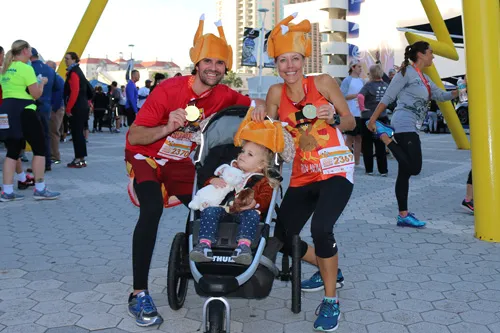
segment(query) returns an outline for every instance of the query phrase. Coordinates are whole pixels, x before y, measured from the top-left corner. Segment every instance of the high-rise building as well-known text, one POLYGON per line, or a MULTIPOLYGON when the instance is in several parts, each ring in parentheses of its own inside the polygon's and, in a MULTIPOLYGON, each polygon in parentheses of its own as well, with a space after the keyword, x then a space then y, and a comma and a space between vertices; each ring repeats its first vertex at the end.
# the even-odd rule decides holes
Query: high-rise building
MULTIPOLYGON (((233 49, 233 71, 240 73, 257 73, 259 68, 241 66, 242 48, 243 36, 245 27, 260 29, 262 25, 263 14, 258 11, 261 7, 269 10, 265 16, 264 28, 268 30, 272 29, 283 17, 283 6, 288 2, 285 0, 216 0, 216 9, 217 19, 221 19, 223 23, 226 38, 233 49)), ((273 71, 269 69, 264 69, 264 74, 268 74, 273 71)))
MULTIPOLYGON (((322 39, 321 33, 319 31, 319 23, 311 23, 311 31, 308 35, 312 42, 312 50, 311 55, 306 61, 304 68, 304 74, 322 73, 321 47, 321 43, 322 39)), ((287 4, 294 4, 308 2, 315 0, 289 0, 287 4)))

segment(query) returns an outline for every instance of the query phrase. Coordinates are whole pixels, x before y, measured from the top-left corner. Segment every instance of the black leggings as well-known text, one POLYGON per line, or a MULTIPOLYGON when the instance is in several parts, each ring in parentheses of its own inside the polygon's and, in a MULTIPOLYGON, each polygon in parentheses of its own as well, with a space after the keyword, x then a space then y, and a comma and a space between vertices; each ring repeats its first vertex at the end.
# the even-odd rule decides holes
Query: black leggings
POLYGON ((85 158, 87 155, 87 149, 85 135, 84 137, 85 123, 88 129, 88 123, 89 109, 73 109, 72 115, 69 119, 74 150, 75 158, 85 158))
POLYGON ((99 110, 94 110, 93 129, 94 130, 101 130, 102 128, 102 124, 104 115, 106 111, 107 110, 101 109, 99 110))
POLYGON ((20 153, 25 147, 25 140, 30 144, 34 156, 41 156, 45 157, 46 150, 45 145, 45 140, 43 127, 40 118, 36 111, 29 109, 24 109, 21 114, 21 125, 24 139, 10 139, 5 140, 5 145, 7 149, 6 157, 16 160, 20 157, 20 153))
MULTIPOLYGON (((333 227, 345 208, 350 198, 353 188, 353 184, 343 177, 335 176, 326 180, 310 184, 300 187, 289 187, 285 195, 279 210, 278 219, 274 235, 285 244, 282 250, 290 255, 292 252, 292 240, 294 235, 298 235, 312 214, 311 230, 316 256, 322 258, 330 258, 336 255, 338 250, 333 232, 333 227)), ((301 258, 305 255, 308 247, 307 242, 301 241, 301 258)))
MULTIPOLYGON (((363 121, 362 128, 362 149, 363 157, 365 168, 366 173, 370 173, 373 172, 373 146, 375 146, 375 156, 376 154, 378 172, 382 174, 388 173, 388 168, 386 151, 384 143, 380 139, 374 138, 374 134, 369 130, 363 121)), ((387 117, 384 117, 377 120, 387 125, 389 121, 387 117)))
MULTIPOLYGON (((151 261, 155 245, 158 227, 163 210, 163 200, 160 183, 150 181, 146 181, 139 184, 134 183, 134 188, 140 203, 140 212, 139 219, 134 230, 132 246, 133 282, 133 286, 134 290, 148 290, 148 278, 151 261)), ((191 199, 191 195, 181 195, 178 198, 186 207, 191 199)))
POLYGON ((472 169, 469 173, 467 181, 467 185, 468 184, 472 185, 473 184, 472 181, 472 169))
POLYGON ((422 166, 422 159, 421 144, 418 133, 413 132, 406 132, 402 133, 397 133, 393 136, 396 142, 392 141, 388 146, 391 151, 398 162, 398 174, 395 189, 399 211, 408 211, 408 205, 409 180, 411 176, 415 176, 420 173, 422 166))

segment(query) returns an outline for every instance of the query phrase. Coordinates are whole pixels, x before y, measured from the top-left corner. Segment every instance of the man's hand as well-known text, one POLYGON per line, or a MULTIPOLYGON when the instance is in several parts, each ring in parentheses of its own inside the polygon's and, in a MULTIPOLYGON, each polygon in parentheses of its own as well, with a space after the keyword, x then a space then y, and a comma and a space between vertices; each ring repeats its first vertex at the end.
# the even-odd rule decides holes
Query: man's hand
POLYGON ((264 106, 262 105, 257 105, 252 112, 251 117, 252 120, 257 122, 261 122, 265 120, 266 118, 266 111, 264 106))
POLYGON ((210 184, 217 188, 223 188, 227 186, 227 184, 223 179, 219 178, 213 178, 212 180, 211 178, 210 184))
POLYGON ((173 133, 176 130, 180 127, 183 126, 186 121, 186 115, 187 115, 186 111, 182 108, 178 108, 177 110, 170 112, 168 122, 166 126, 166 128, 168 132, 167 134, 173 133))
POLYGON ((41 79, 41 83, 44 85, 46 85, 48 81, 48 78, 46 77, 42 77, 41 79))

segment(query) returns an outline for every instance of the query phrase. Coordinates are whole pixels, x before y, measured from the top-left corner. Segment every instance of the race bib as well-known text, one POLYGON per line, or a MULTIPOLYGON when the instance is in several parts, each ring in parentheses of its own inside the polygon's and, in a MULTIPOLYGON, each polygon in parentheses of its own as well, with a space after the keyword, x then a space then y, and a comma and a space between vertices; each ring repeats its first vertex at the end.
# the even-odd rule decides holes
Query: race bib
POLYGON ((181 160, 189 157, 191 151, 192 143, 190 139, 191 133, 186 133, 176 132, 171 136, 167 137, 164 143, 158 153, 158 155, 172 160, 181 160))
POLYGON ((8 119, 8 115, 6 114, 0 114, 0 129, 8 129, 10 128, 8 119))
POLYGON ((336 147, 326 148, 319 150, 320 161, 321 167, 323 174, 332 174, 352 172, 354 169, 355 162, 354 161, 354 156, 350 150, 345 146, 336 147))

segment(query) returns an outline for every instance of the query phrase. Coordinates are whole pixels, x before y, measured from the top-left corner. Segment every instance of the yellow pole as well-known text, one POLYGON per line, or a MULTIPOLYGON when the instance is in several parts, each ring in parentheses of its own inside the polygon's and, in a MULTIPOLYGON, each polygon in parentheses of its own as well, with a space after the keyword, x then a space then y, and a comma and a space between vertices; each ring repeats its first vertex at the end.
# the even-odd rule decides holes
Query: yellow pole
POLYGON ((500 74, 500 5, 498 0, 463 0, 463 15, 465 38, 465 45, 467 64, 467 79, 468 87, 470 128, 472 148, 472 161, 475 213, 475 237, 482 240, 492 242, 500 242, 500 224, 498 220, 498 209, 500 201, 500 114, 498 106, 498 96, 500 89, 498 81, 500 74))
MULTIPOLYGON (((108 0, 91 0, 73 37, 68 47, 66 52, 74 52, 81 56, 84 51, 91 36, 96 26, 103 11, 107 4, 108 0)), ((63 58, 57 71, 60 76, 65 77, 66 70, 66 66, 63 58)))
MULTIPOLYGON (((453 60, 458 60, 458 54, 439 10, 436 4, 435 0, 420 0, 423 6, 437 40, 430 39, 410 32, 405 33, 406 38, 410 44, 420 40, 428 42, 432 48, 435 54, 453 60)), ((439 107, 445 118, 448 126, 458 148, 461 149, 470 149, 470 145, 464 130, 461 124, 454 108, 451 102, 438 103, 439 107)), ((441 79, 434 65, 425 69, 424 71, 438 87, 444 89, 441 79)))

